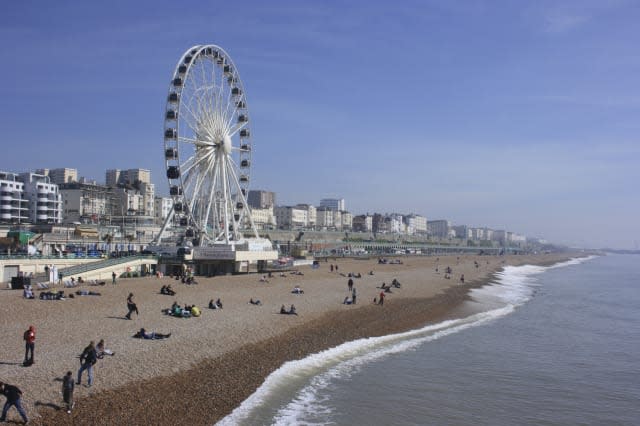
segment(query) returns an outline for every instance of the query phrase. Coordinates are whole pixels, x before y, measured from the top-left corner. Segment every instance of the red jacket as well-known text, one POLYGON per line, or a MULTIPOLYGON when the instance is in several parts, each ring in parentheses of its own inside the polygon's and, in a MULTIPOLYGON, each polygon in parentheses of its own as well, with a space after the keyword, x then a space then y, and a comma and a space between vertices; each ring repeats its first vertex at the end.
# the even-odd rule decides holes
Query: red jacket
POLYGON ((28 343, 34 343, 35 341, 35 329, 32 325, 24 334, 24 340, 28 343))

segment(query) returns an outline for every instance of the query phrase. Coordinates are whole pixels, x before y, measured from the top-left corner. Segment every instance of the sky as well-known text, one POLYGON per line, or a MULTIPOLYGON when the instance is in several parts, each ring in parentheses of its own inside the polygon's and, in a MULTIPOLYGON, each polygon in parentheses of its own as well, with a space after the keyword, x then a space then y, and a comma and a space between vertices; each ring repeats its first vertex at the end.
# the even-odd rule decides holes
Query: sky
POLYGON ((216 44, 228 52, 242 78, 250 110, 253 151, 251 188, 275 191, 278 205, 317 204, 321 198, 344 198, 351 213, 413 213, 458 224, 503 229, 572 246, 639 249, 640 237, 640 135, 640 3, 636 1, 372 1, 111 1, 107 2, 61 1, 54 4, 25 0, 4 4, 0 20, 0 94, 1 143, 0 170, 22 172, 40 168, 76 167, 80 175, 103 183, 106 169, 150 168, 157 193, 168 194, 163 153, 163 116, 170 80, 177 61, 192 45, 216 44))

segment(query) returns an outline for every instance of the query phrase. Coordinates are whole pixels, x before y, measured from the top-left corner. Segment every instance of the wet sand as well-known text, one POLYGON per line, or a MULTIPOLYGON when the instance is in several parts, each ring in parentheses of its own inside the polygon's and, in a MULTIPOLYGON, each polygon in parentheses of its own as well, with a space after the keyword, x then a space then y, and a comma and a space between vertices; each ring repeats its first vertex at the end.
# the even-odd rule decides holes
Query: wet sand
MULTIPOLYGON (((266 283, 260 282, 258 275, 198 278, 198 285, 187 286, 169 278, 145 278, 122 280, 116 285, 81 288, 100 292, 102 296, 80 296, 62 301, 23 300, 19 291, 0 291, 0 302, 3 306, 0 335, 4 343, 0 349, 0 380, 19 386, 24 392, 24 404, 34 424, 211 424, 228 414, 254 391, 268 375, 284 363, 357 338, 383 335, 415 328, 450 317, 454 309, 466 300, 469 288, 482 285, 505 264, 550 264, 572 256, 554 255, 490 257, 463 256, 433 257, 402 257, 402 265, 379 265, 376 257, 369 260, 330 260, 315 270, 308 266, 298 268, 304 275, 275 276, 266 283), (104 338, 117 355, 100 360, 95 369, 94 387, 76 386, 76 408, 70 416, 62 409, 61 378, 68 369, 76 373, 79 366, 77 356, 90 341, 104 338), (22 333, 31 323, 37 327, 36 364, 28 369, 20 365, 24 352, 22 333), (169 307, 175 299, 181 304, 197 304, 203 310, 202 317, 183 319, 164 315, 160 309, 169 307), (362 278, 353 280, 358 293, 358 305, 341 305, 347 293, 347 272, 362 273, 362 278), (396 277, 403 285, 386 296, 384 307, 370 303, 379 294, 381 282, 389 283, 396 277), (139 340, 131 337, 140 327, 173 335, 167 340, 139 340), (130 321, 124 319, 126 295, 132 291, 141 312, 130 321), (296 304, 299 316, 278 315, 280 306, 296 304), (171 284, 178 293, 173 297, 159 294, 160 285, 171 284), (222 298, 224 310, 206 309, 209 299, 222 298), (443 279, 445 266, 453 267, 452 279, 443 279), (303 295, 292 294, 291 289, 297 284, 305 290, 303 295), (247 304, 250 297, 262 300, 262 307, 247 304), (339 264, 339 271, 330 272, 329 264, 339 264), (459 275, 464 273, 466 284, 460 285, 459 275)), ((19 419, 13 409, 8 419, 19 419)))

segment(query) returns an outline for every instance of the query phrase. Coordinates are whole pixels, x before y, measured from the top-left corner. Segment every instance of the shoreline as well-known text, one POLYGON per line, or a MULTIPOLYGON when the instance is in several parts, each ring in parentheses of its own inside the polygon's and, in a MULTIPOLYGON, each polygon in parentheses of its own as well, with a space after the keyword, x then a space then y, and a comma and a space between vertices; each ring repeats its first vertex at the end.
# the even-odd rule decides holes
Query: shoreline
MULTIPOLYGON (((92 313, 107 331, 122 336, 121 340, 106 334, 108 344, 117 350, 117 356, 100 361, 96 374, 96 385, 92 388, 76 387, 76 408, 70 416, 62 409, 59 395, 29 399, 29 395, 46 390, 32 387, 43 385, 42 379, 29 386, 8 377, 4 381, 17 385, 26 392, 27 411, 34 424, 110 424, 126 422, 133 424, 163 424, 167 423, 212 424, 228 415, 257 389, 271 373, 288 361, 302 358, 356 339, 398 333, 460 316, 459 307, 469 299, 469 290, 486 285, 493 280, 493 274, 506 265, 535 264, 553 264, 577 256, 561 254, 555 255, 492 257, 443 257, 439 265, 453 264, 457 274, 463 271, 468 283, 460 285, 455 279, 445 280, 433 269, 440 259, 404 257, 405 265, 366 265, 376 269, 376 276, 356 280, 360 304, 350 307, 339 304, 346 291, 346 278, 337 274, 329 274, 324 263, 320 271, 304 270, 305 277, 274 279, 268 284, 257 284, 258 275, 218 279, 187 287, 175 285, 180 294, 190 292, 201 297, 203 292, 221 294, 226 307, 223 311, 203 312, 202 318, 180 319, 159 316, 152 312, 164 302, 169 303, 173 298, 156 296, 157 287, 165 282, 152 279, 141 279, 127 283, 140 295, 144 287, 148 298, 141 302, 141 314, 150 319, 127 322, 113 315, 105 315, 108 310, 98 305, 92 313), (172 331, 176 337, 160 341, 133 342, 127 330, 140 325, 159 332, 172 331), (371 300, 380 290, 375 288, 383 281, 390 282, 396 275, 403 286, 387 298, 383 307, 371 305, 371 300), (294 300, 301 315, 297 317, 276 315, 280 302, 288 304, 294 300), (245 306, 249 294, 256 294, 268 305, 257 308, 245 306), (306 292, 302 297, 289 295, 290 286, 300 281, 306 292), (472 265, 476 258, 487 264, 480 267, 472 265)), ((41 372, 50 387, 59 390, 56 378, 65 373, 58 368, 41 372)), ((103 289, 112 293, 116 301, 129 290, 117 286, 103 289)), ((340 258, 341 268, 363 268, 362 260, 349 263, 340 258)), ((78 330, 77 335, 69 337, 77 347, 78 336, 87 335, 86 330, 78 330)), ((89 320, 86 307, 78 310, 79 318, 89 320)), ((37 301, 47 307, 68 302, 37 301)), ((42 351, 36 344, 36 360, 42 351)))
MULTIPOLYGON (((407 331, 453 318, 452 311, 468 299, 469 289, 481 287, 491 281, 493 275, 484 282, 451 287, 443 293, 428 299, 401 299, 385 302, 384 307, 369 305, 352 311, 330 312, 312 323, 299 325, 280 335, 257 343, 249 344, 218 358, 203 361, 189 370, 170 377, 161 377, 103 392, 86 400, 78 401, 77 407, 83 414, 81 419, 73 418, 73 425, 108 425, 122 421, 122 412, 127 413, 127 424, 176 424, 209 425, 214 424, 228 415, 254 392, 268 376, 289 361, 300 359, 347 342, 362 338, 382 336, 407 331), (176 401, 175 406, 182 409, 164 405, 161 401, 176 401), (355 322, 359 323, 357 327, 342 327, 355 322)), ((68 414, 51 410, 51 415, 43 413, 42 425, 53 425, 68 421, 68 414)))

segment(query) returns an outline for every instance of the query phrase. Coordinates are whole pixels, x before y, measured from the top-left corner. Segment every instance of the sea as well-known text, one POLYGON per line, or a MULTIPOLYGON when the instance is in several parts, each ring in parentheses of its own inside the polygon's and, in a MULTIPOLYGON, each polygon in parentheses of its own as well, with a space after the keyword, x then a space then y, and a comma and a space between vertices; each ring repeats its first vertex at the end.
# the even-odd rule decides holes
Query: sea
POLYGON ((640 425, 640 255, 608 255, 576 259, 550 266, 507 266, 489 285, 471 291, 472 299, 456 312, 457 318, 399 334, 353 341, 297 361, 288 362, 268 377, 262 386, 219 424, 226 425, 640 425))

